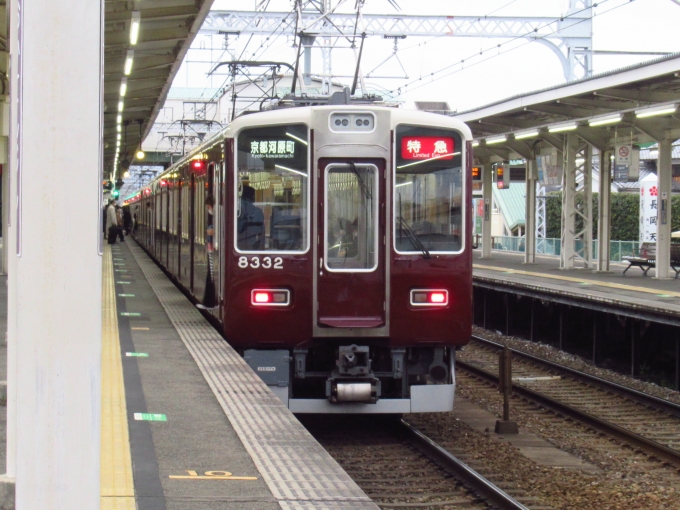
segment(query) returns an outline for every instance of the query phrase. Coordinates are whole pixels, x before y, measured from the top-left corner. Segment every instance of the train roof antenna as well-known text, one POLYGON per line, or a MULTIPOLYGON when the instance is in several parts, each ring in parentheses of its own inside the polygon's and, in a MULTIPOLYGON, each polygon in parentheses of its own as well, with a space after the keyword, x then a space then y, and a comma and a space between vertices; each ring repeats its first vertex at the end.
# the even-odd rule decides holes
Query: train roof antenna
MULTIPOLYGON (((362 54, 366 34, 365 32, 361 34, 361 41, 359 53, 357 60, 356 68, 354 77, 351 91, 351 95, 354 95, 356 91, 357 83, 360 69, 360 65, 362 54)), ((364 92, 365 95, 365 91, 364 92)))

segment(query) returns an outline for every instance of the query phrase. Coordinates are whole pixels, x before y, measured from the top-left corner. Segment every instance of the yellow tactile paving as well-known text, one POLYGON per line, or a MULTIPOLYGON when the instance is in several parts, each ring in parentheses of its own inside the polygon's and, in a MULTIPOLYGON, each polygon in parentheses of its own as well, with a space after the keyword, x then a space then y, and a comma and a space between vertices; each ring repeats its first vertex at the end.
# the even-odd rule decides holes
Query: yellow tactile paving
POLYGON ((136 510, 127 420, 126 405, 118 329, 115 286, 111 248, 106 244, 103 262, 102 311, 102 405, 101 452, 101 510, 136 510))
POLYGON ((591 285, 618 289, 621 290, 627 290, 658 295, 662 294, 667 296, 680 297, 680 292, 676 292, 656 289, 652 289, 622 284, 606 282, 556 275, 540 273, 518 270, 502 267, 474 264, 473 268, 482 269, 522 275, 536 276, 536 277, 580 283, 586 283, 591 285))

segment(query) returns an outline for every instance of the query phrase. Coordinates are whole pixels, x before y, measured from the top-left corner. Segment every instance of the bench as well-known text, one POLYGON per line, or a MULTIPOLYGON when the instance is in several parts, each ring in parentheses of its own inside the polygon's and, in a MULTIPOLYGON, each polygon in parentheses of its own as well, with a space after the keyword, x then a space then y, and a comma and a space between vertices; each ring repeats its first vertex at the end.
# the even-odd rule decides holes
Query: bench
MULTIPOLYGON (((623 260, 629 263, 629 266, 624 269, 623 274, 625 275, 628 269, 632 267, 639 267, 643 272, 643 276, 647 276, 648 270, 656 266, 656 251, 654 243, 642 243, 639 252, 640 256, 634 257, 622 257, 623 260)), ((675 243, 671 244, 670 253, 670 265, 675 273, 675 278, 677 278, 680 273, 680 244, 675 243)))

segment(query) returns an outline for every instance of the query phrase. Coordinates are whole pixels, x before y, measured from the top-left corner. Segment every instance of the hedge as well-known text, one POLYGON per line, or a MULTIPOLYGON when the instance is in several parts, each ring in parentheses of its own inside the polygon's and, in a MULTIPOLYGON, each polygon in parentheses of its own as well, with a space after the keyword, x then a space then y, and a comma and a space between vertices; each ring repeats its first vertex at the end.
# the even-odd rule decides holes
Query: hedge
MULTIPOLYGON (((639 239, 639 193, 611 193, 611 239, 622 241, 635 241, 639 239)), ((562 192, 550 192, 546 201, 546 211, 547 217, 546 234, 547 238, 561 238, 561 214, 562 192)), ((671 199, 671 231, 680 231, 680 195, 674 195, 671 199)), ((593 193, 592 198, 593 206, 593 238, 597 238, 598 202, 598 193, 593 193)), ((577 215, 576 228, 578 232, 582 225, 582 219, 577 215)), ((583 194, 579 193, 577 197, 577 206, 583 203, 583 194)))

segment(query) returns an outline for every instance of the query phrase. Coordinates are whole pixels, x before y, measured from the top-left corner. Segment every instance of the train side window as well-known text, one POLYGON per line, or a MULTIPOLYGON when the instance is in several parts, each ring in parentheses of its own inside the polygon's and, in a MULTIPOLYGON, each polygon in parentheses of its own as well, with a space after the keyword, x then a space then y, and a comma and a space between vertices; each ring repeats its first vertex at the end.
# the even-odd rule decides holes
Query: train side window
POLYGON ((420 253, 426 251, 440 253, 458 253, 463 249, 464 207, 464 188, 462 162, 462 139, 459 133, 451 130, 402 125, 397 127, 394 190, 394 226, 395 250, 400 253, 420 253))
POLYGON ((309 196, 308 129, 304 124, 245 129, 237 137, 237 167, 235 189, 235 245, 238 252, 303 252, 308 249, 309 213, 309 196))

